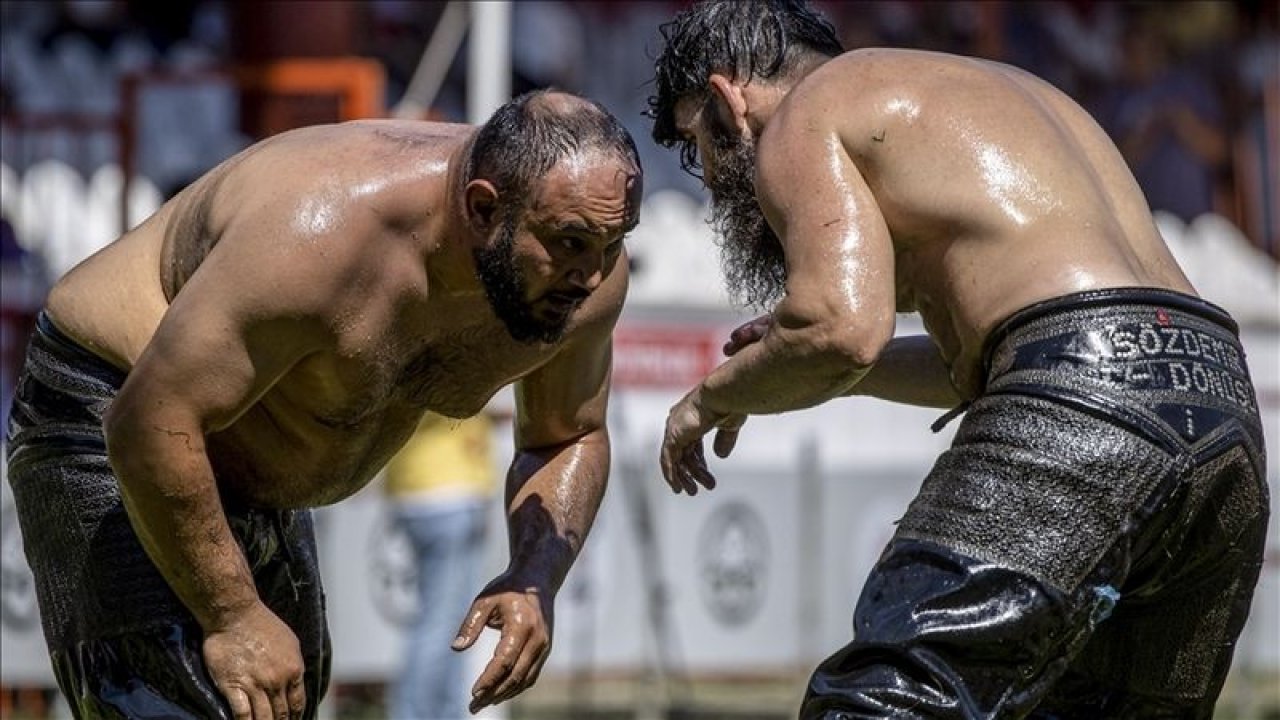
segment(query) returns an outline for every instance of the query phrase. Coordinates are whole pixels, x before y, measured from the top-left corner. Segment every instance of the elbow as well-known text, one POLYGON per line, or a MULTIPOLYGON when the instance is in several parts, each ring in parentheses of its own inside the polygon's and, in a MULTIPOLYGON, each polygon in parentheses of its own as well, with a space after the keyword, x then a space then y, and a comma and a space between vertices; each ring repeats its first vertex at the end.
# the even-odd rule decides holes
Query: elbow
POLYGON ((813 328, 803 342, 806 347, 806 364, 815 374, 825 376, 833 387, 847 387, 855 383, 876 363, 891 337, 891 333, 884 333, 862 328, 842 325, 825 328, 813 328))
MULTIPOLYGON (((138 404, 126 390, 121 392, 103 413, 102 427, 108 458, 118 477, 123 478, 131 474, 129 470, 145 462, 146 457, 161 449, 156 446, 156 433, 163 423, 138 404)), ((173 431, 171 435, 181 434, 173 431)))
POLYGON ((841 313, 833 319, 830 334, 829 348, 843 363, 860 371, 866 371, 876 364, 893 337, 895 329, 895 318, 892 310, 884 311, 869 309, 863 309, 855 313, 841 313))
POLYGON ((130 429, 130 414, 123 409, 119 397, 104 410, 102 418, 102 426, 104 437, 109 453, 116 447, 123 445, 126 439, 134 434, 130 429))
POLYGON ((776 315, 775 333, 778 341, 799 351, 811 369, 830 376, 833 382, 839 384, 852 384, 876 363, 892 338, 894 330, 894 317, 892 311, 883 312, 867 308, 837 308, 829 305, 820 311, 798 312, 790 306, 776 315))
POLYGON ((893 319, 890 315, 887 320, 879 318, 855 318, 843 317, 832 321, 822 333, 817 345, 818 354, 823 358, 823 363, 836 369, 842 379, 854 382, 875 365, 892 338, 894 329, 893 319))
POLYGON ((855 379, 862 376, 875 365, 891 337, 878 333, 846 332, 835 338, 826 346, 825 353, 833 365, 843 368, 845 373, 855 379))
POLYGON ((122 472, 124 461, 138 454, 132 449, 140 439, 141 434, 137 422, 136 414, 130 412, 119 397, 103 412, 103 432, 108 458, 118 477, 123 477, 128 474, 122 472))

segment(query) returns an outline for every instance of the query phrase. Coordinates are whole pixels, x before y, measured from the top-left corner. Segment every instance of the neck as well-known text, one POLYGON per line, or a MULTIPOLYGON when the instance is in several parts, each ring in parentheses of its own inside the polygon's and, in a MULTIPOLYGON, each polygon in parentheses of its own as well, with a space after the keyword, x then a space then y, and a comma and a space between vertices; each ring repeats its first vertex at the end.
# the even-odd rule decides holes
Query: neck
POLYGON ((796 85, 832 58, 815 54, 790 77, 777 77, 762 83, 750 83, 743 87, 748 96, 748 111, 746 117, 749 126, 754 134, 758 135, 771 118, 779 105, 796 85))
POLYGON ((747 97, 747 105, 748 109, 745 119, 753 135, 758 137, 775 112, 789 88, 772 83, 768 85, 749 85, 744 89, 744 93, 747 97))
POLYGON ((470 293, 481 289, 476 276, 472 248, 476 241, 468 223, 464 190, 467 180, 467 165, 478 127, 450 155, 448 163, 449 168, 445 182, 445 196, 440 209, 444 216, 438 226, 435 242, 429 242, 427 252, 428 274, 434 286, 442 288, 448 293, 470 293))

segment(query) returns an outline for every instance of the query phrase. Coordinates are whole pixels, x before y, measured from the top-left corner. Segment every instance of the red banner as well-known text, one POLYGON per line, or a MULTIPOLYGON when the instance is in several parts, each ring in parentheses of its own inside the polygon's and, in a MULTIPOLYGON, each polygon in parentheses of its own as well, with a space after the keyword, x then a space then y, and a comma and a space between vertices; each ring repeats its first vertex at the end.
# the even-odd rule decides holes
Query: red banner
POLYGON ((658 387, 678 389, 691 388, 724 360, 721 350, 728 333, 719 327, 646 324, 619 324, 614 334, 613 384, 624 387, 658 387))

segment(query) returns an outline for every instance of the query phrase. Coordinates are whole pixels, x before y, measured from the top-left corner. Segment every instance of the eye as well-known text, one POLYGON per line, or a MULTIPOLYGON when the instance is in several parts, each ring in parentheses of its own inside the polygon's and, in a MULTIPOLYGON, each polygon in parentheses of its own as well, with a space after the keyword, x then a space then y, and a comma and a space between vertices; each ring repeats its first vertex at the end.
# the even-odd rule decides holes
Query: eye
POLYGON ((579 237, 567 235, 563 235, 559 237, 559 244, 562 250, 571 254, 577 254, 585 250, 586 242, 579 237))

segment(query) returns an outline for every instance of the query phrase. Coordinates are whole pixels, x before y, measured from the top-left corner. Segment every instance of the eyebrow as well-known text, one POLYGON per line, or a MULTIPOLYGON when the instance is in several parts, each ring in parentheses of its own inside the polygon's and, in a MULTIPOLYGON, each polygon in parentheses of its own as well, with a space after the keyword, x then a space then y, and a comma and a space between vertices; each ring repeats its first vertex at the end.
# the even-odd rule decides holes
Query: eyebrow
POLYGON ((598 225, 579 220, 573 220, 561 223, 550 223, 548 227, 557 232, 583 234, 604 242, 620 240, 635 229, 638 224, 638 212, 634 220, 630 218, 617 228, 598 225))
POLYGON ((551 227, 556 231, 563 232, 577 233, 602 237, 608 235, 608 230, 604 227, 582 221, 571 221, 556 223, 551 223, 551 227))

